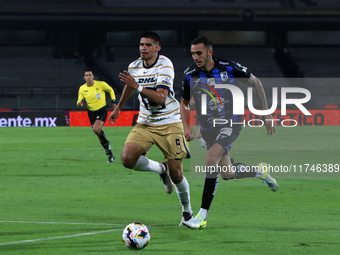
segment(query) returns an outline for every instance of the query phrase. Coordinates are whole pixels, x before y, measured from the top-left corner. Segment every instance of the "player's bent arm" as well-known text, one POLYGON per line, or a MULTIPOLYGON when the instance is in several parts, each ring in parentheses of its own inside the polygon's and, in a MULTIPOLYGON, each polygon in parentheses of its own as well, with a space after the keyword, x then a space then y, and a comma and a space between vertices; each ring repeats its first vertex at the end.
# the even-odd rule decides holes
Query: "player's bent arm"
POLYGON ((122 93, 121 97, 118 104, 114 109, 120 111, 125 104, 127 100, 131 97, 135 90, 131 88, 126 85, 125 86, 122 93))
POLYGON ((112 87, 110 86, 106 83, 105 82, 103 90, 109 94, 111 98, 111 100, 116 100, 115 93, 112 87))
POLYGON ((110 113, 109 118, 109 123, 114 124, 117 119, 118 119, 120 112, 121 109, 128 99, 130 98, 134 91, 134 89, 132 89, 125 85, 120 99, 118 105, 114 103, 112 103, 113 111, 110 113))
POLYGON ((140 92, 143 96, 149 98, 147 99, 157 104, 161 105, 165 104, 165 102, 167 98, 168 94, 168 90, 163 88, 157 88, 156 92, 155 90, 147 89, 143 88, 141 92, 140 92))
POLYGON ((257 77, 252 74, 251 75, 248 81, 247 80, 247 84, 253 87, 256 93, 260 103, 262 110, 267 110, 268 108, 266 97, 263 87, 262 83, 261 82, 257 77))
POLYGON ((112 103, 112 110, 114 111, 116 109, 117 105, 116 103, 112 103))
POLYGON ((82 107, 83 105, 83 100, 79 101, 78 100, 77 105, 78 107, 82 107))
POLYGON ((78 92, 78 96, 77 105, 78 107, 83 106, 84 101, 84 97, 81 91, 81 87, 78 92))
POLYGON ((181 98, 180 111, 183 124, 184 129, 185 128, 189 128, 190 127, 189 125, 190 109, 189 100, 185 100, 184 98, 181 98))
POLYGON ((180 110, 181 115, 184 131, 185 137, 187 141, 190 141, 190 126, 189 122, 190 112, 190 104, 189 106, 190 101, 183 98, 181 99, 180 110))
MULTIPOLYGON (((265 93, 261 82, 257 77, 252 74, 251 75, 248 81, 247 80, 247 84, 253 86, 258 97, 262 110, 268 110, 268 106, 265 93)), ((266 126, 268 136, 269 135, 273 135, 271 134, 275 133, 275 125, 273 119, 274 118, 270 115, 264 115, 263 117, 265 126, 266 126)))

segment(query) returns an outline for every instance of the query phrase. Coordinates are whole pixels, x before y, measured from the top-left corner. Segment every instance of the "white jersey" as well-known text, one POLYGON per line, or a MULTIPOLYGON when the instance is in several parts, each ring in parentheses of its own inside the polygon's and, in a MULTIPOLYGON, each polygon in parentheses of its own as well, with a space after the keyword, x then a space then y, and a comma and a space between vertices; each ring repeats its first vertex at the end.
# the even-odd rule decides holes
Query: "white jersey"
POLYGON ((131 63, 128 68, 129 73, 134 77, 135 81, 145 89, 150 89, 155 90, 158 88, 163 88, 168 90, 168 95, 164 105, 160 105, 149 100, 140 93, 138 97, 140 101, 140 109, 137 123, 152 125, 161 125, 179 122, 181 122, 180 113, 180 107, 179 102, 175 99, 175 95, 173 87, 174 76, 174 70, 173 65, 170 59, 162 55, 159 55, 157 60, 151 67, 145 67, 143 64, 143 60, 140 58, 131 63))

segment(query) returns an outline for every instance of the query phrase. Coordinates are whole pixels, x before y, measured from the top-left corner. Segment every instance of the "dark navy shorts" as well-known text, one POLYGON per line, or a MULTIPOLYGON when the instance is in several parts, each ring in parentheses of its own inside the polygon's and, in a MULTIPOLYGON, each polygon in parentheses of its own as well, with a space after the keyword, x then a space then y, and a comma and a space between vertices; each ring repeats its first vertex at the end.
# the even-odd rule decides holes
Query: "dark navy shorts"
POLYGON ((208 150, 212 147, 214 143, 217 143, 221 145, 226 151, 224 155, 228 155, 228 149, 230 148, 232 143, 236 140, 240 133, 242 128, 242 125, 233 125, 233 127, 216 127, 211 130, 207 130, 201 131, 203 139, 206 141, 208 150))

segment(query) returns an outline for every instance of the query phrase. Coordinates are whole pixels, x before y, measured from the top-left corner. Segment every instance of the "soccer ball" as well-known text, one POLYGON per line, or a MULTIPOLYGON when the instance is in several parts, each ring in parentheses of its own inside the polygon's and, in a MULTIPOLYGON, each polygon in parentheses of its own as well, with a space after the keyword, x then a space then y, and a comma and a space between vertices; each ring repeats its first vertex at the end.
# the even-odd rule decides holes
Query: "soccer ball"
POLYGON ((150 240, 150 234, 148 229, 144 224, 140 223, 130 223, 132 224, 127 225, 124 230, 122 236, 123 241, 128 248, 131 249, 140 250, 146 247, 148 244, 150 240))

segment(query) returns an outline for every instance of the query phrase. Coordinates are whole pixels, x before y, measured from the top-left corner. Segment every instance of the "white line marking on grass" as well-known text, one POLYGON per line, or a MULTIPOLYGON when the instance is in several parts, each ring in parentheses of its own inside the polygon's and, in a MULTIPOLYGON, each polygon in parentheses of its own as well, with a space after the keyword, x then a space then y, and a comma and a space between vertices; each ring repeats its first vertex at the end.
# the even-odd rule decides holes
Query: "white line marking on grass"
POLYGON ((43 241, 55 240, 60 239, 71 238, 83 236, 93 235, 105 233, 118 231, 122 231, 124 229, 112 229, 108 230, 98 231, 93 232, 83 233, 71 235, 60 236, 43 238, 26 240, 16 241, 4 243, 0 243, 0 246, 16 244, 27 243, 43 241))
POLYGON ((107 226, 120 226, 125 224, 118 224, 100 223, 85 223, 67 222, 44 222, 26 221, 0 221, 0 223, 17 223, 34 224, 59 224, 64 225, 62 224, 69 225, 90 225, 107 226))

